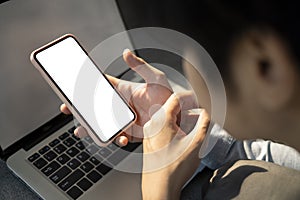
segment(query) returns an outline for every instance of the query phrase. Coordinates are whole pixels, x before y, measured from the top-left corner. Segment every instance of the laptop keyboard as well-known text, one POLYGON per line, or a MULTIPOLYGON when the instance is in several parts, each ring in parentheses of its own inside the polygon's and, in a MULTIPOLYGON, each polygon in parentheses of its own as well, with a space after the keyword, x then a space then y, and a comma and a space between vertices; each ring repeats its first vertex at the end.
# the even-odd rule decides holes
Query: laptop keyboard
POLYGON ((139 143, 130 143, 125 147, 121 148, 112 143, 106 147, 98 147, 89 136, 81 139, 77 137, 73 134, 75 127, 73 127, 66 132, 62 134, 57 138, 53 140, 47 145, 28 157, 28 161, 31 163, 64 192, 66 192, 70 198, 75 199, 79 198, 82 194, 90 188, 102 178, 115 166, 125 158, 126 156, 140 145, 139 143))

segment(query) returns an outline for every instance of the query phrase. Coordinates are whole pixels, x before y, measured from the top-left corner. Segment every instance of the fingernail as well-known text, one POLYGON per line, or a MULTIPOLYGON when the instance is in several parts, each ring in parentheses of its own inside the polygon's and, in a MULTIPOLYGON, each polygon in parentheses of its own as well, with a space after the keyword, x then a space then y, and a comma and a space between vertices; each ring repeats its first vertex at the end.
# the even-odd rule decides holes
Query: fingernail
POLYGON ((124 48, 123 54, 126 54, 131 52, 130 49, 126 48, 125 50, 124 48))
POLYGON ((79 137, 79 132, 77 127, 74 131, 74 135, 78 137, 79 137))
POLYGON ((116 144, 121 147, 124 146, 128 145, 127 144, 127 140, 122 136, 118 137, 116 140, 116 144))
POLYGON ((120 139, 121 138, 116 138, 115 143, 119 146, 121 146, 120 139))

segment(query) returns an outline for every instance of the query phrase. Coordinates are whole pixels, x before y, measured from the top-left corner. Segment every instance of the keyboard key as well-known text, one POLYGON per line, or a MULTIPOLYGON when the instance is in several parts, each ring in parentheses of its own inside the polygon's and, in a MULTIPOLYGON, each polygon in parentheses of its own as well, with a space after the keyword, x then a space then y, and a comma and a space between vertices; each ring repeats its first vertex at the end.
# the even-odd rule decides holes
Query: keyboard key
POLYGON ((86 191, 93 185, 88 179, 84 178, 76 184, 84 191, 86 191))
POLYGON ((88 136, 84 138, 88 143, 92 144, 93 142, 92 138, 88 136))
POLYGON ((67 132, 66 132, 59 136, 59 139, 62 140, 67 139, 65 138, 69 137, 69 133, 67 132))
POLYGON ((81 152, 78 156, 77 154, 77 158, 82 162, 84 162, 91 156, 89 154, 85 152, 81 152))
POLYGON ((76 129, 76 126, 74 126, 67 131, 72 134, 73 134, 75 129, 76 129))
POLYGON ((49 161, 51 161, 57 157, 57 154, 51 150, 43 156, 49 161))
POLYGON ((45 153, 50 150, 50 147, 48 146, 44 146, 43 148, 39 150, 39 153, 43 155, 45 153))
POLYGON ((57 139, 55 139, 49 143, 49 146, 52 147, 56 146, 60 141, 57 139))
POLYGON ((74 158, 75 159, 73 159, 66 164, 70 167, 70 168, 75 169, 81 164, 78 160, 74 158))
POLYGON ((80 141, 75 145, 78 149, 83 150, 89 145, 87 142, 83 141, 80 141))
POLYGON ((125 146, 121 148, 126 151, 131 152, 137 148, 137 147, 141 145, 141 143, 129 143, 125 146))
POLYGON ((101 160, 102 162, 102 158, 97 159, 96 156, 96 155, 92 157, 91 156, 90 160, 96 167, 100 162, 101 160))
POLYGON ((111 153, 111 151, 106 148, 103 148, 98 152, 102 157, 107 158, 111 153))
POLYGON ((93 183, 95 183, 102 178, 102 175, 97 172, 94 170, 90 172, 87 176, 93 183))
POLYGON ((88 160, 86 163, 82 164, 80 168, 85 172, 87 173, 93 169, 94 167, 88 160))
POLYGON ((42 169, 42 172, 47 176, 51 175, 51 174, 57 170, 60 166, 56 161, 54 161, 52 162, 42 169))
POLYGON ((58 153, 59 154, 60 154, 66 150, 67 148, 62 144, 57 145, 54 149, 54 151, 58 153))
POLYGON ((63 143, 67 146, 69 147, 76 143, 76 141, 70 137, 66 139, 63 143))
POLYGON ((76 156, 79 152, 79 150, 74 147, 71 148, 67 150, 67 154, 72 157, 76 156))
POLYGON ((73 199, 76 199, 84 193, 76 186, 74 186, 68 191, 67 190, 67 194, 73 199))
POLYGON ((58 183, 59 182, 68 175, 71 171, 68 167, 64 166, 63 167, 53 174, 50 178, 54 183, 58 183))
POLYGON ((86 148, 87 152, 91 155, 95 154, 99 149, 100 148, 95 145, 91 145, 86 148))
POLYGON ((101 173, 103 175, 107 174, 112 168, 104 164, 100 164, 100 165, 96 167, 97 171, 101 173))
POLYGON ((44 159, 42 158, 40 158, 33 163, 38 169, 40 169, 45 166, 48 162, 44 159))
POLYGON ((82 140, 74 134, 72 135, 73 139, 75 139, 77 141, 82 140))
POLYGON ((118 149, 120 148, 116 145, 117 144, 111 143, 107 146, 112 152, 118 149))
POLYGON ((64 164, 71 159, 70 158, 70 157, 65 154, 60 155, 57 159, 57 160, 60 164, 64 164))
POLYGON ((31 163, 32 162, 37 159, 40 155, 37 153, 35 153, 29 157, 28 159, 31 163))
POLYGON ((121 149, 117 151, 107 159, 109 162, 110 163, 114 166, 118 164, 120 162, 131 153, 126 151, 125 151, 121 149))
POLYGON ((62 181, 60 182, 58 186, 64 191, 65 191, 73 185, 80 179, 84 176, 84 173, 79 169, 76 170, 70 175, 62 181))

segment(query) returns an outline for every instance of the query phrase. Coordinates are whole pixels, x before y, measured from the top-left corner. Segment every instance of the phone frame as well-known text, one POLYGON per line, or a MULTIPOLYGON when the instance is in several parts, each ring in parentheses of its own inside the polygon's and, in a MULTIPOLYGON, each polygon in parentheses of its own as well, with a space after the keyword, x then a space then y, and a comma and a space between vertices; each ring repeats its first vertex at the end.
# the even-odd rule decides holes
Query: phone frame
POLYGON ((133 108, 127 103, 125 99, 118 91, 108 79, 104 73, 102 72, 77 39, 73 34, 68 33, 37 49, 32 52, 30 56, 30 60, 35 67, 46 81, 51 87, 58 96, 67 106, 71 112, 81 125, 86 129, 88 133, 97 145, 102 146, 106 146, 112 142, 118 136, 127 130, 131 125, 135 123, 137 116, 133 108), (95 132, 85 119, 84 119, 80 113, 77 109, 67 97, 61 89, 48 73, 41 63, 40 63, 36 57, 37 54, 55 45, 69 37, 73 38, 86 55, 91 61, 98 70, 104 77, 113 89, 127 106, 133 114, 134 117, 132 121, 131 121, 116 133, 112 137, 106 141, 101 140, 101 139, 95 132))

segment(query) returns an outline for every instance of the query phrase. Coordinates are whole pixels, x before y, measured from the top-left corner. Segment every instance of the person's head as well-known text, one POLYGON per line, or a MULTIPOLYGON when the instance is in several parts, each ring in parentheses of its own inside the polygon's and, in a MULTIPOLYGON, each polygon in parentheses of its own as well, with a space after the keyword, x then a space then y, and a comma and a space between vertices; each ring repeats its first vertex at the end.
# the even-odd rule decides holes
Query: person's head
MULTIPOLYGON (((232 135, 238 138, 258 138, 279 140, 300 150, 300 73, 300 24, 299 20, 300 14, 297 4, 290 0, 278 1, 267 0, 263 1, 259 0, 180 0, 148 1, 132 0, 130 6, 127 2, 121 5, 123 9, 129 6, 129 22, 130 28, 146 26, 158 26, 173 29, 188 35, 197 41, 211 56, 220 70, 226 89, 228 106, 225 127, 232 135)), ((205 83, 201 77, 196 77, 193 68, 183 61, 187 76, 197 92, 198 98, 202 106, 210 110, 210 100, 205 83)))
MULTIPOLYGON (((300 55, 300 25, 299 20, 300 14, 296 5, 288 1, 261 1, 257 0, 239 1, 206 0, 196 3, 192 1, 184 1, 176 5, 166 14, 172 20, 166 20, 169 27, 187 34, 199 42, 209 53, 217 65, 222 75, 225 85, 228 99, 227 117, 225 127, 230 133, 239 138, 259 138, 272 139, 284 142, 300 150, 300 87, 300 67, 299 63, 300 55)), ((185 69, 196 91, 203 106, 209 108, 209 99, 205 85, 198 77, 194 77, 193 69, 185 62, 185 69)))

